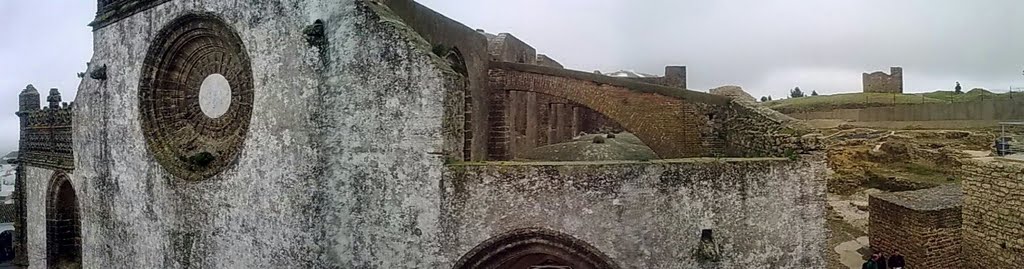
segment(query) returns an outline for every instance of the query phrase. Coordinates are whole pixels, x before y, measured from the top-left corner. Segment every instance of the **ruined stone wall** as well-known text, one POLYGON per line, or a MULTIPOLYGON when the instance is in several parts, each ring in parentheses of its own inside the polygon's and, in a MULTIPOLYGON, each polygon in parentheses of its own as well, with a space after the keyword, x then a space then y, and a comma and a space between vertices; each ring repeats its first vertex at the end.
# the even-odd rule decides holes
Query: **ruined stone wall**
POLYGON ((826 237, 824 222, 825 162, 820 157, 808 156, 798 161, 779 159, 695 159, 642 162, 487 163, 479 165, 453 165, 446 169, 443 183, 442 222, 443 230, 453 232, 441 237, 442 255, 449 261, 457 259, 485 240, 512 230, 533 227, 546 228, 573 236, 593 246, 623 268, 823 268, 826 237), (710 229, 721 253, 718 263, 701 259, 694 254, 703 229, 710 229))
MULTIPOLYGON (((441 168, 446 159, 459 157, 461 150, 456 145, 461 118, 444 108, 460 102, 459 80, 439 56, 432 54, 430 45, 381 4, 364 1, 195 1, 173 0, 94 30, 93 66, 107 65, 108 78, 101 80, 87 79, 80 85, 74 123, 75 172, 71 179, 81 188, 83 268, 435 268, 444 261, 437 256, 439 235, 437 214, 441 168), (236 163, 209 179, 185 180, 170 175, 148 150, 140 117, 139 76, 147 50, 157 31, 179 15, 200 12, 220 18, 238 33, 252 64, 253 97, 251 120, 236 163), (322 19, 325 45, 312 47, 303 30, 322 19)), ((35 259, 31 268, 44 268, 35 259)))
POLYGON ((862 73, 862 80, 863 92, 868 93, 903 93, 903 76, 901 67, 890 67, 890 74, 886 74, 883 72, 879 71, 871 73, 862 73))
POLYGON ((1015 268, 1024 263, 1024 213, 1024 176, 1024 164, 1012 161, 999 160, 985 161, 969 161, 961 166, 963 185, 963 255, 966 268, 1015 268))
POLYGON ((732 101, 729 105, 717 107, 709 122, 715 126, 717 140, 710 140, 714 143, 720 143, 719 151, 726 156, 784 156, 813 151, 821 148, 821 142, 819 138, 809 134, 812 130, 792 118, 773 110, 741 102, 732 101))
POLYGON ((924 190, 872 195, 869 200, 870 215, 869 224, 869 234, 871 249, 875 251, 881 251, 891 254, 896 252, 903 253, 909 268, 962 268, 961 241, 961 189, 959 185, 952 184, 924 190))

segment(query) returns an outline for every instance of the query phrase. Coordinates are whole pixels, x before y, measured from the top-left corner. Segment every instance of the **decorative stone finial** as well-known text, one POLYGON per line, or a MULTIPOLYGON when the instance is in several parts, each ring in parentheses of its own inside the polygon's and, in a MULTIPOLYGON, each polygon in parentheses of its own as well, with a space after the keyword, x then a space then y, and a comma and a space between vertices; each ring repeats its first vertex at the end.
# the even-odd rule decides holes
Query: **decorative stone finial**
POLYGON ((61 98, 59 91, 57 88, 51 88, 48 96, 47 97, 47 101, 49 104, 49 108, 54 109, 60 108, 61 98))

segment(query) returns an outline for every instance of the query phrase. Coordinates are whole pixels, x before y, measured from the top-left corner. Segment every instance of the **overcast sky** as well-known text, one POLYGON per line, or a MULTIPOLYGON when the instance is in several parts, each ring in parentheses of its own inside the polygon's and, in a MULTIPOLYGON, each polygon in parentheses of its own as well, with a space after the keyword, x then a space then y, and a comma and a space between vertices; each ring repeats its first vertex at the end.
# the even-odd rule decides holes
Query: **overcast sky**
MULTIPOLYGON (((652 0, 636 1, 616 0, 421 0, 423 4, 473 28, 481 28, 493 33, 509 32, 571 69, 613 71, 624 69, 662 75, 664 65, 687 65, 690 89, 702 90, 723 85, 739 85, 756 97, 766 95, 783 96, 794 86, 823 93, 855 92, 860 90, 861 72, 887 70, 889 66, 904 66, 905 87, 908 93, 950 88, 958 80, 967 88, 980 87, 1004 91, 1011 86, 1024 88, 1024 0, 861 0, 851 1, 783 0, 710 1, 706 0, 652 0)), ((79 81, 75 74, 83 70, 92 50, 91 31, 87 25, 95 14, 95 0, 0 0, 0 108, 0 152, 16 149, 18 121, 13 112, 17 110, 17 93, 28 83, 34 84, 44 97, 48 88, 61 88, 65 100, 72 100, 79 81)))

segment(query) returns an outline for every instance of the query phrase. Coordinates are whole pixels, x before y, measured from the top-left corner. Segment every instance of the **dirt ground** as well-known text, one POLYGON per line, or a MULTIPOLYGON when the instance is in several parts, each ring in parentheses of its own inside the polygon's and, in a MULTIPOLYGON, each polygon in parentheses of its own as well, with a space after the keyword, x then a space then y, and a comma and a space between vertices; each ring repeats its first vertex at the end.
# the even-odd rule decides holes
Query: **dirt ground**
POLYGON ((870 252, 868 244, 868 195, 883 192, 915 190, 959 182, 955 171, 963 159, 988 156, 996 133, 992 130, 979 129, 971 130, 887 130, 843 126, 821 131, 826 139, 826 152, 829 164, 834 173, 828 183, 827 204, 828 208, 827 227, 830 231, 828 241, 828 268, 842 269, 849 268, 860 268, 864 255, 870 252))

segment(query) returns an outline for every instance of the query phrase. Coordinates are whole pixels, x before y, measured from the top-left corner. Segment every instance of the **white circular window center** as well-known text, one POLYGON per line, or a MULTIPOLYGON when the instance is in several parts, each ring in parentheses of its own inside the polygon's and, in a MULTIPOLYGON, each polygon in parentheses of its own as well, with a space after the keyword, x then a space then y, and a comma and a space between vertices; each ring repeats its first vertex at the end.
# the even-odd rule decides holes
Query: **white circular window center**
POLYGON ((204 79, 200 87, 199 96, 199 104, 202 111, 205 115, 211 118, 216 118, 225 114, 229 109, 231 102, 231 89, 228 81, 222 74, 212 74, 204 79))

